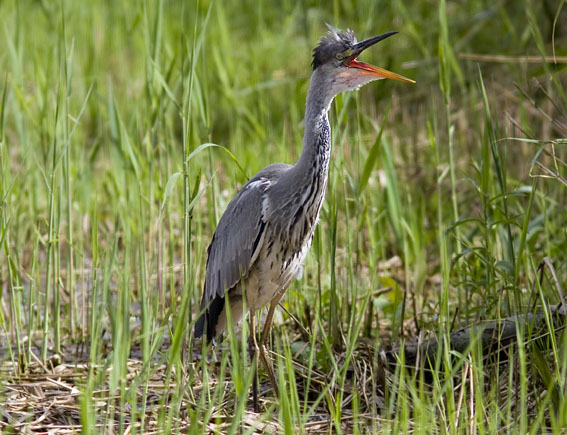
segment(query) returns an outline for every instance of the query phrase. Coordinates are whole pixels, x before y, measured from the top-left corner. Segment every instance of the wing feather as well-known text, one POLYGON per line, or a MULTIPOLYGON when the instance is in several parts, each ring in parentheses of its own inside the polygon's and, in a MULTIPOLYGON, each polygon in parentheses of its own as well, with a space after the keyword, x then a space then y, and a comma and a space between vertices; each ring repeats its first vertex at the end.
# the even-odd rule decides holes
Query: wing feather
POLYGON ((205 324, 209 341, 217 335, 216 326, 218 319, 224 308, 224 300, 225 292, 235 287, 241 279, 246 278, 262 247, 267 223, 267 191, 283 171, 288 169, 290 165, 276 164, 268 167, 261 171, 246 184, 237 194, 229 204, 218 224, 208 249, 205 284, 201 305, 201 309, 207 308, 195 324, 195 337, 203 335, 205 324))
POLYGON ((208 250, 207 270, 205 284, 205 299, 210 300, 217 296, 223 297, 226 290, 235 286, 241 279, 246 277, 250 268, 255 252, 259 250, 266 223, 262 212, 263 194, 269 182, 261 184, 249 184, 243 188, 230 204, 220 220, 208 250))

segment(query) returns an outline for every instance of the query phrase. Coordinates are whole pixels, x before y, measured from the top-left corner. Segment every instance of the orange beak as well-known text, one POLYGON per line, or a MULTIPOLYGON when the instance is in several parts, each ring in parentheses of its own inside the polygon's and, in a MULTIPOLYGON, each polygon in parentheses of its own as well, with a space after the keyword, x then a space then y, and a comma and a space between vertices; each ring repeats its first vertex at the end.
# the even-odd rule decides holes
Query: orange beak
POLYGON ((415 83, 415 81, 382 68, 377 67, 372 65, 357 61, 356 59, 364 50, 380 41, 389 37, 397 33, 398 32, 389 32, 357 43, 353 48, 353 54, 346 63, 348 67, 360 69, 362 73, 372 75, 381 78, 387 78, 411 83, 415 83))
POLYGON ((417 83, 413 80, 405 77, 396 73, 366 63, 360 62, 355 59, 353 59, 347 63, 347 66, 361 70, 365 74, 373 75, 382 78, 392 79, 412 83, 417 83))

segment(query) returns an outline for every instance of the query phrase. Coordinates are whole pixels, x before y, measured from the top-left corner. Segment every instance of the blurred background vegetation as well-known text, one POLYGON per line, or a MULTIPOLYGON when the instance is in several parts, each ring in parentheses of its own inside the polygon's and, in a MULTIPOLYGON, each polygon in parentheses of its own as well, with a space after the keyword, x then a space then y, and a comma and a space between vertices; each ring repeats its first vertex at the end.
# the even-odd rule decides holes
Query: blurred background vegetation
MULTIPOLYGON (((364 54, 364 60, 417 80, 416 86, 383 80, 337 98, 330 114, 334 145, 329 187, 312 251, 306 262, 303 279, 292 285, 283 304, 304 328, 282 313, 274 346, 279 367, 298 359, 310 369, 331 372, 340 360, 348 369, 360 339, 370 343, 375 356, 382 346, 429 331, 446 330, 483 320, 504 317, 561 301, 567 275, 567 151, 567 6, 563 0, 523 1, 500 0, 391 2, 366 0, 304 1, 57 1, 7 0, 0 2, 0 26, 4 48, 0 52, 0 264, 2 377, 20 379, 36 364, 89 363, 77 384, 81 406, 63 421, 123 425, 138 421, 143 433, 145 407, 153 408, 160 428, 224 421, 213 403, 240 422, 245 408, 246 360, 222 349, 221 366, 209 373, 190 334, 200 301, 207 245, 220 215, 239 187, 258 170, 273 162, 294 163, 301 151, 304 106, 311 70, 311 50, 326 31, 325 23, 354 30, 359 40, 392 30, 400 33, 364 54), (175 393, 158 395, 153 403, 147 386, 158 372, 175 393), (100 405, 94 398, 102 389, 117 398, 116 408, 100 405), (536 268, 547 256, 554 266, 536 286, 536 268), (225 390, 223 377, 237 380, 225 390)), ((336 431, 342 430, 341 390, 350 372, 345 368, 336 387, 321 391, 316 405, 324 407, 336 431)), ((294 392, 298 405, 279 403, 281 425, 306 430, 314 412, 299 412, 313 397, 294 392)), ((565 382, 554 368, 564 356, 556 356, 549 375, 563 388, 565 382)), ((495 413, 496 427, 508 417, 495 413)), ((6 416, 4 427, 18 427, 6 416)), ((453 415, 455 425, 468 414, 453 415)), ((565 401, 558 415, 567 416, 565 401)), ((527 410, 520 420, 526 430, 527 410)))

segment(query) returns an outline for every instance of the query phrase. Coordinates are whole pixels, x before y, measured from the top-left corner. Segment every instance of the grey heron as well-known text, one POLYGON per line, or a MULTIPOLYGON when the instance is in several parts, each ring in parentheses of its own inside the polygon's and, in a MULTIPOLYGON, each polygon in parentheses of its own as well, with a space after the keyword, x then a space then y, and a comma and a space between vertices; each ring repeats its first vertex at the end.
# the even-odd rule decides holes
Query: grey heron
MULTIPOLYGON (((384 69, 358 61, 357 57, 367 48, 398 32, 389 32, 357 43, 352 30, 342 32, 329 26, 329 33, 322 37, 319 44, 313 51, 313 70, 307 96, 305 115, 305 130, 301 155, 295 165, 277 163, 264 168, 248 181, 230 202, 218 223, 209 247, 204 288, 201 305, 202 312, 195 325, 195 338, 206 334, 208 342, 229 328, 225 309, 227 297, 233 324, 238 321, 249 311, 252 352, 258 353, 277 395, 277 385, 271 365, 266 356, 265 349, 275 309, 295 277, 301 274, 303 263, 311 246, 327 184, 331 144, 331 134, 328 112, 334 97, 344 91, 357 89, 371 81, 387 78, 414 83, 414 81, 384 69), (256 312, 270 304, 260 342, 256 338, 256 312)), ((257 384, 254 380, 254 402, 257 409, 257 384)))

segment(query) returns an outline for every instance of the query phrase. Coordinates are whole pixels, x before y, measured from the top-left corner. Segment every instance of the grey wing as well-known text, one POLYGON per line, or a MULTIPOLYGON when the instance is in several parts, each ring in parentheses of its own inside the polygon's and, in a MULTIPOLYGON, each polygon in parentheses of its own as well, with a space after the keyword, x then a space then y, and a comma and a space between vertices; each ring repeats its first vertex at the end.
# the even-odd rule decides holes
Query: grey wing
POLYGON ((201 306, 204 311, 195 324, 195 337, 199 337, 203 334, 206 325, 207 338, 210 342, 217 334, 216 327, 220 316, 224 309, 225 292, 230 290, 243 278, 247 276, 261 249, 270 212, 267 201, 268 191, 284 172, 290 169, 291 165, 277 163, 268 166, 255 175, 238 193, 228 206, 219 222, 208 250, 205 284, 201 306))
POLYGON ((207 337, 209 341, 216 336, 216 326, 219 318, 224 308, 225 291, 234 287, 242 278, 247 276, 250 269, 255 260, 262 245, 266 224, 263 207, 265 191, 269 187, 270 181, 265 179, 251 179, 230 203, 218 224, 208 249, 205 284, 201 305, 201 309, 207 308, 195 324, 195 336, 199 338, 203 333, 206 325, 207 337))
POLYGON ((225 290, 232 288, 240 281, 242 277, 246 277, 251 266, 256 257, 262 243, 266 222, 263 211, 264 193, 270 182, 259 182, 247 184, 231 202, 220 220, 208 250, 208 255, 205 286, 207 301, 217 296, 224 297, 225 290))

